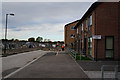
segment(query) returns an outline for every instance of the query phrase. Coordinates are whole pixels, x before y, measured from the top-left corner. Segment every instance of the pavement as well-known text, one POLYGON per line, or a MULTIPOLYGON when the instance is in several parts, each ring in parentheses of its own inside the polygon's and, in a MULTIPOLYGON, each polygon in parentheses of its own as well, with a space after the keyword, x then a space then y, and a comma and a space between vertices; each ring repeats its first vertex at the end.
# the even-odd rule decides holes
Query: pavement
MULTIPOLYGON (((86 74, 87 74, 89 78, 96 78, 96 79, 100 78, 98 79, 102 78, 101 68, 103 65, 107 65, 109 67, 104 68, 105 70, 104 74, 104 78, 115 78, 115 71, 114 66, 116 65, 120 65, 120 61, 77 61, 77 62, 82 68, 86 74)), ((120 68, 118 68, 119 72, 118 73, 118 79, 120 79, 120 68)))
POLYGON ((49 52, 42 57, 36 60, 36 61, 32 63, 28 66, 27 66, 14 74, 8 77, 9 78, 82 78, 80 79, 84 78, 89 79, 87 75, 84 72, 80 66, 74 61, 70 55, 65 53, 66 52, 61 52, 58 54, 55 53, 57 52, 49 52))
POLYGON ((76 62, 82 67, 84 71, 101 71, 101 67, 104 65, 120 65, 120 61, 80 61, 80 60, 76 62))

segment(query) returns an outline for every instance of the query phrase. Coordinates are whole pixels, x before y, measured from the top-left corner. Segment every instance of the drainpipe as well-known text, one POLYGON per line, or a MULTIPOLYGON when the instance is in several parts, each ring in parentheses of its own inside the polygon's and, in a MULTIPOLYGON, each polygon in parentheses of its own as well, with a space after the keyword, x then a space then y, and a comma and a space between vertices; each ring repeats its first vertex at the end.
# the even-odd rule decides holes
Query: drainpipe
MULTIPOLYGON (((120 39, 119 35, 120 37, 120 31, 119 33, 120 27, 120 12, 119 7, 120 9, 120 0, 118 3, 118 42, 120 39)), ((117 52, 117 60, 119 61, 119 58, 120 56, 117 52)), ((119 50, 119 45, 120 43, 116 45, 118 45, 118 52, 119 50)), ((119 64, 119 63, 118 61, 118 66, 119 64)))
MULTIPOLYGON (((97 40, 95 41, 96 45, 94 46, 95 48, 94 60, 97 61, 97 47, 98 41, 97 40)), ((95 11, 95 36, 96 34, 96 9, 95 11)))

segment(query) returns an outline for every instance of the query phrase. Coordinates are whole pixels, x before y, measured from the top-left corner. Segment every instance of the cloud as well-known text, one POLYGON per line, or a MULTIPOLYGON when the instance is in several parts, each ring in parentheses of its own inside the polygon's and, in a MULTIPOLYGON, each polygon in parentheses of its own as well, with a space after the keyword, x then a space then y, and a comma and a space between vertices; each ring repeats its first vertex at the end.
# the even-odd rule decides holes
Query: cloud
POLYGON ((44 38, 49 38, 53 40, 56 40, 56 36, 58 36, 58 35, 62 37, 60 40, 63 40, 63 36, 62 38, 63 34, 63 29, 64 25, 63 27, 64 24, 41 24, 43 25, 40 24, 38 25, 30 25, 32 26, 28 25, 19 27, 17 27, 13 29, 8 29, 8 38, 15 38, 20 39, 18 38, 23 39, 27 39, 31 37, 35 37, 35 38, 39 36, 42 36, 44 38))
MULTIPOLYGON (((96 1, 98 0, 4 0, 4 2, 91 2, 96 1)), ((113 1, 114 0, 112 0, 112 1, 113 1)))
POLYGON ((119 2, 120 0, 3 0, 3 2, 93 2, 97 1, 102 2, 119 2))
MULTIPOLYGON (((3 35, 2 31, 3 31, 2 27, 1 27, 0 27, 0 39, 4 38, 3 37, 3 35)), ((0 25, 1 26, 3 25, 1 23, 0 25)))
POLYGON ((56 38, 60 40, 63 40, 64 32, 64 28, 63 30, 64 25, 76 20, 80 19, 85 12, 90 6, 93 3, 87 2, 53 2, 3 2, 2 15, 2 19, 3 29, 5 26, 5 14, 11 13, 15 13, 15 16, 13 17, 9 15, 8 18, 8 32, 9 30, 8 38, 11 38, 26 39, 29 37, 34 36, 32 37, 42 36, 46 38, 54 39, 55 40, 56 38), (58 37, 59 36, 61 37, 58 37))

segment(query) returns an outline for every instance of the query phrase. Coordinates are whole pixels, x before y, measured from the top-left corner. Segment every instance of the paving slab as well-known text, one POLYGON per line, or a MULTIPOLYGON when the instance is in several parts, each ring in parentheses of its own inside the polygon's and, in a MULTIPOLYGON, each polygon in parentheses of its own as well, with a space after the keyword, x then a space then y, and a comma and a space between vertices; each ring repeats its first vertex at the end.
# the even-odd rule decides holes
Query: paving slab
POLYGON ((101 67, 104 65, 120 65, 120 61, 77 61, 78 64, 82 67, 84 71, 101 71, 101 67))
MULTIPOLYGON (((84 71, 88 76, 89 78, 94 80, 94 79, 98 80, 96 79, 102 79, 102 75, 101 68, 103 65, 108 65, 110 66, 106 67, 105 71, 106 70, 104 73, 104 78, 108 78, 108 80, 110 80, 114 78, 115 78, 115 72, 114 68, 110 67, 111 66, 120 65, 120 61, 77 61, 77 63, 81 66, 84 71)), ((118 72, 118 77, 116 78, 120 79, 120 73, 119 74, 118 72)), ((119 73, 120 71, 120 67, 119 69, 118 67, 119 73)))

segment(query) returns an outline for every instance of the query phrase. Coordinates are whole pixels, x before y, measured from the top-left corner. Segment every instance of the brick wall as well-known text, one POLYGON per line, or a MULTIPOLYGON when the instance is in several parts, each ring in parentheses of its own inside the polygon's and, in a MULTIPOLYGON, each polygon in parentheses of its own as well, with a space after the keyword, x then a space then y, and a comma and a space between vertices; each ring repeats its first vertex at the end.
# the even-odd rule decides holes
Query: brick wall
POLYGON ((102 35, 102 39, 100 40, 98 40, 98 48, 97 55, 98 53, 98 58, 105 58, 105 36, 114 36, 114 55, 115 53, 114 57, 115 56, 114 58, 116 59, 118 55, 118 49, 119 51, 118 46, 118 41, 119 43, 118 38, 118 6, 117 4, 119 3, 110 3, 106 2, 108 3, 103 3, 96 8, 96 32, 95 30, 97 36, 98 35, 102 35))
POLYGON ((73 34, 75 35, 75 37, 77 36, 77 32, 75 28, 75 30, 71 30, 71 27, 76 25, 78 22, 79 21, 74 21, 76 22, 73 22, 65 26, 65 44, 67 44, 67 46, 71 48, 71 43, 74 43, 76 39, 76 38, 72 38, 70 37, 72 33, 73 34))
POLYGON ((120 1, 118 4, 118 39, 119 37, 118 41, 119 39, 118 44, 118 57, 120 60, 120 1))

